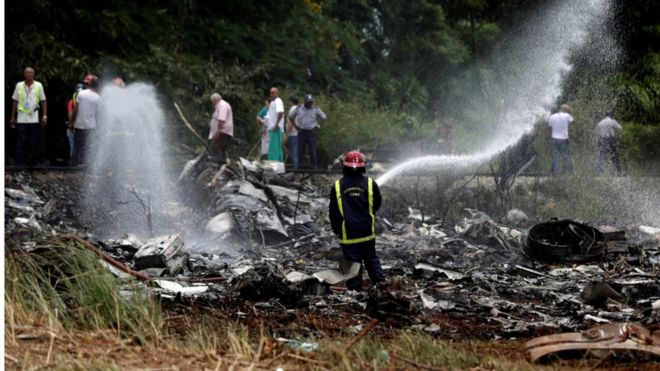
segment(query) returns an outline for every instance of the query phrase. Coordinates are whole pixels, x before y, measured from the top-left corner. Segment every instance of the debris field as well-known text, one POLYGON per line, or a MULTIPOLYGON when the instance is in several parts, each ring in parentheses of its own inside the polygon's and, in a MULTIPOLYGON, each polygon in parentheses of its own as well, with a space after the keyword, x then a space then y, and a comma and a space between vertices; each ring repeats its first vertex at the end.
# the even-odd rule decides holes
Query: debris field
POLYGON ((187 163, 176 182, 183 195, 180 202, 197 211, 193 217, 154 237, 131 234, 109 237, 83 229, 84 221, 78 220, 75 199, 69 196, 75 174, 9 172, 5 176, 5 239, 7 247, 30 252, 44 239, 66 238, 81 242, 99 255, 112 273, 127 281, 139 280, 168 307, 172 303, 213 308, 227 318, 246 323, 265 322, 275 338, 313 352, 314 345, 294 340, 313 335, 341 332, 358 333, 374 318, 387 327, 415 329, 448 339, 528 339, 549 334, 526 346, 533 360, 558 350, 585 349, 584 339, 599 338, 600 348, 588 342, 593 349, 636 349, 649 356, 660 356, 660 230, 654 226, 627 225, 594 227, 572 220, 534 221, 519 210, 511 210, 503 220, 495 220, 479 210, 466 209, 465 219, 454 225, 412 209, 395 220, 377 218, 377 251, 389 281, 385 284, 365 285, 363 292, 347 291, 343 283, 359 273, 359 264, 344 261, 338 244, 330 228, 327 212, 330 177, 313 179, 305 174, 287 174, 275 163, 241 160, 229 165, 217 165, 203 154, 187 163), (608 331, 588 330, 600 335, 581 333, 595 326, 608 331))

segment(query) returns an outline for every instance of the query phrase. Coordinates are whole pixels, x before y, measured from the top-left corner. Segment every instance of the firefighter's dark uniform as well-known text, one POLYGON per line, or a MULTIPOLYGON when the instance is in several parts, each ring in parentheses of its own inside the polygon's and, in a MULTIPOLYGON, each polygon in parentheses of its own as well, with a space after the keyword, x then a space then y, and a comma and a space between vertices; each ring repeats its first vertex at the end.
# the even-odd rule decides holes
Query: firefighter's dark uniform
MULTIPOLYGON (((382 200, 378 185, 375 181, 359 173, 354 176, 346 176, 335 182, 330 194, 330 219, 333 231, 338 236, 345 260, 364 263, 370 279, 375 283, 385 281, 385 279, 381 265, 375 251, 375 212, 380 208, 382 200)), ((360 290, 362 286, 362 263, 357 277, 347 281, 347 288, 353 290, 360 290)))

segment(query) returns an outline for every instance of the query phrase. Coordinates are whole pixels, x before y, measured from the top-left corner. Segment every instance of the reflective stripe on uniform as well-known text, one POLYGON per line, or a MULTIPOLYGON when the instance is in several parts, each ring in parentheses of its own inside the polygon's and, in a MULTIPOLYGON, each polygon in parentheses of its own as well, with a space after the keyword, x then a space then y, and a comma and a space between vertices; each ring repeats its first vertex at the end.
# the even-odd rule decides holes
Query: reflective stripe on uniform
POLYGON ((368 178, 368 192, 369 214, 371 218, 372 222, 372 234, 368 236, 359 238, 349 239, 347 233, 346 228, 346 224, 344 216, 343 205, 341 194, 341 189, 340 180, 335 181, 335 191, 337 199, 338 208, 343 220, 342 221, 342 233, 340 241, 341 244, 355 244, 369 241, 375 239, 375 218, 373 210, 373 180, 370 178, 368 178))
POLYGON ((370 178, 368 178, 368 194, 369 212, 372 222, 372 236, 375 237, 376 230, 375 229, 375 217, 373 207, 374 203, 373 202, 373 180, 370 178))
POLYGON ((25 106, 25 101, 27 97, 25 86, 25 82, 23 81, 18 83, 18 104, 17 111, 27 114, 31 114, 37 110, 40 99, 40 95, 39 84, 35 81, 33 84, 33 88, 32 92, 36 98, 36 105, 34 109, 30 112, 25 106))
MULTIPOLYGON (((340 180, 335 181, 335 191, 337 199, 338 207, 339 210, 342 217, 342 219, 344 219, 343 205, 341 195, 341 191, 340 180)), ((342 236, 341 241, 343 241, 347 239, 347 235, 345 221, 346 220, 342 220, 342 236)))

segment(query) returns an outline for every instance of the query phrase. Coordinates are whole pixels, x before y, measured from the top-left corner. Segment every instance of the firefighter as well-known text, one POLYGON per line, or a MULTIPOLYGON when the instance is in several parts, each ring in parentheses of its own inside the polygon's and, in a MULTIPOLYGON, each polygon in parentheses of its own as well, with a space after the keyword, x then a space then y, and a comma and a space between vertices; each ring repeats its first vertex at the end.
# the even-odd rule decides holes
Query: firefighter
POLYGON ((376 182, 364 175, 366 168, 364 155, 358 151, 349 151, 344 158, 343 167, 343 177, 336 181, 330 193, 330 201, 329 214, 332 228, 341 245, 344 259, 348 261, 360 263, 360 270, 358 276, 347 281, 346 285, 349 290, 362 290, 362 281, 363 263, 373 284, 385 281, 383 270, 375 250, 375 212, 380 208, 382 200, 379 188, 376 182))

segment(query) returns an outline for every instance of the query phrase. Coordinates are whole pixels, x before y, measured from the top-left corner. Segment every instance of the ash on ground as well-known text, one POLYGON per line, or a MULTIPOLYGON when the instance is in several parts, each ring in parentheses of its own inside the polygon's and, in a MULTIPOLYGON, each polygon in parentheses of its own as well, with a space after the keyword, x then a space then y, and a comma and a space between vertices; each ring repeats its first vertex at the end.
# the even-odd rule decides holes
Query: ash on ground
MULTIPOLYGON (((149 278, 144 284, 163 299, 187 303, 201 302, 247 322, 261 315, 286 322, 296 321, 300 313, 328 318, 349 317, 356 329, 372 317, 394 327, 411 327, 449 338, 515 338, 572 330, 582 330, 596 324, 615 322, 634 322, 658 331, 660 315, 660 230, 651 226, 590 226, 573 221, 534 221, 518 210, 511 210, 503 220, 495 220, 481 211, 466 209, 465 219, 453 225, 413 209, 390 220, 378 217, 377 250, 389 281, 385 285, 366 286, 363 292, 346 291, 344 282, 359 273, 355 265, 344 261, 338 244, 330 228, 327 212, 329 187, 334 177, 285 174, 277 163, 241 160, 229 165, 218 165, 203 154, 187 163, 175 185, 185 194, 186 205, 172 206, 187 212, 155 211, 170 216, 171 232, 156 237, 129 235, 102 238, 80 220, 74 192, 80 181, 75 173, 19 172, 5 174, 5 239, 7 248, 30 252, 40 242, 69 233, 85 237, 112 261, 149 278), (537 252, 554 251, 549 256, 537 252)), ((108 267, 123 280, 135 279, 110 263, 108 267)))

